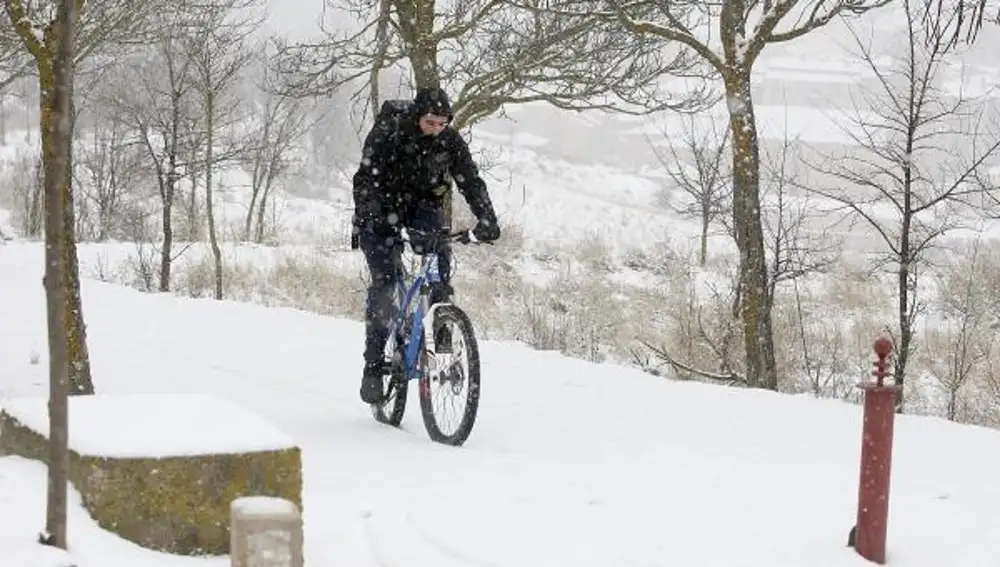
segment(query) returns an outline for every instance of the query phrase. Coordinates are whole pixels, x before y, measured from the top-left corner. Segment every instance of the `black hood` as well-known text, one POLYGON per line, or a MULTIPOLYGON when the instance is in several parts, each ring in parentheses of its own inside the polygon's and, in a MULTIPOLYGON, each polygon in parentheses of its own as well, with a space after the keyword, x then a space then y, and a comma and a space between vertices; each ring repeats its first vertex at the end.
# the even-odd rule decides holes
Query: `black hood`
POLYGON ((416 94, 414 100, 414 110, 418 118, 428 113, 431 114, 446 117, 450 120, 454 119, 450 102, 448 96, 445 91, 439 88, 421 88, 416 94))

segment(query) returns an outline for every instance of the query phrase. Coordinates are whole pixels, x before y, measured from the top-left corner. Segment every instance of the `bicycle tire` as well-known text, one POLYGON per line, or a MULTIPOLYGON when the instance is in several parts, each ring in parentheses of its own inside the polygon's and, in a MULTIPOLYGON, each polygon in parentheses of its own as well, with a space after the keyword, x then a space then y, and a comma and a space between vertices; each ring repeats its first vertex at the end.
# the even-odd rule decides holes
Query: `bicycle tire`
MULTIPOLYGON (((467 366, 464 370, 468 386, 464 389, 466 405, 460 422, 454 433, 448 434, 442 432, 435 414, 432 396, 432 376, 421 367, 421 376, 419 380, 419 387, 421 410, 425 427, 429 436, 433 441, 447 445, 460 446, 466 442, 472 431, 477 417, 480 397, 481 378, 480 373, 480 361, 478 345, 472 324, 465 312, 455 305, 447 304, 436 307, 433 332, 445 323, 455 323, 462 336, 466 352, 467 366)), ((452 336, 453 341, 458 337, 452 336)))
POLYGON ((386 399, 381 402, 371 404, 374 418, 379 422, 395 427, 400 425, 404 416, 408 394, 408 381, 404 378, 398 376, 393 373, 388 376, 389 380, 385 386, 386 394, 386 399), (391 404, 391 409, 386 410, 391 404))
POLYGON ((394 347, 394 354, 387 363, 389 370, 387 374, 388 381, 384 382, 383 387, 386 396, 384 400, 378 403, 370 404, 374 418, 378 422, 395 427, 399 427, 405 414, 408 395, 409 382, 406 378, 402 362, 405 358, 406 342, 397 338, 394 347), (391 405, 391 410, 387 408, 391 405))

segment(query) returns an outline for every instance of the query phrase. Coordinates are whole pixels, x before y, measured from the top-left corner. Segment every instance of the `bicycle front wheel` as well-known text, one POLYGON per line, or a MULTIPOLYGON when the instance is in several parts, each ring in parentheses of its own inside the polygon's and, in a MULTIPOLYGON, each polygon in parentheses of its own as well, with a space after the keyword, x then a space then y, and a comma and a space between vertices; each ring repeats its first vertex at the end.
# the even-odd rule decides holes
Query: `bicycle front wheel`
POLYGON ((480 394, 480 362, 478 346, 473 327, 467 315, 455 305, 442 305, 436 308, 432 331, 436 337, 440 328, 446 326, 451 332, 451 353, 424 352, 427 361, 420 376, 419 389, 422 414, 426 430, 432 440, 444 444, 458 446, 463 444, 471 433, 477 416, 480 394))

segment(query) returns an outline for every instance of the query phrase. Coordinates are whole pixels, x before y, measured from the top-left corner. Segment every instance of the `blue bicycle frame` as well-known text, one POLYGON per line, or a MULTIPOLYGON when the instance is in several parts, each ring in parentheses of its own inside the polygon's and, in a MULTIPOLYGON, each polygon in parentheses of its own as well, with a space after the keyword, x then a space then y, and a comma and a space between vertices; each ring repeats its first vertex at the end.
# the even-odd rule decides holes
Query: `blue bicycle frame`
MULTIPOLYGON (((431 252, 423 255, 421 266, 410 285, 406 286, 406 271, 401 260, 397 266, 398 275, 396 280, 397 288, 402 298, 401 304, 397 304, 389 328, 391 341, 397 338, 397 330, 404 327, 412 301, 424 290, 424 285, 439 282, 440 276, 438 269, 438 256, 436 252, 431 252)), ((420 339, 425 327, 425 315, 430 315, 436 305, 427 310, 427 302, 421 298, 413 314, 404 360, 404 377, 408 380, 419 379, 420 375, 417 371, 417 364, 421 343, 420 339)))

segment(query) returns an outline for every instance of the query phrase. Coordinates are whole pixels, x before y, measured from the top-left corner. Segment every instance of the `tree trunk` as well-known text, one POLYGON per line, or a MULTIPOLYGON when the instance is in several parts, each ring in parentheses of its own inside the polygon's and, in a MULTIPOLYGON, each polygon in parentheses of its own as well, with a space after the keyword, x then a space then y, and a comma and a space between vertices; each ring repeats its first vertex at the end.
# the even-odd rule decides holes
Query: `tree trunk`
POLYGON ((172 263, 173 230, 172 215, 176 193, 178 174, 178 146, 180 134, 181 94, 175 91, 171 94, 171 122, 169 140, 163 144, 167 154, 167 169, 161 183, 161 202, 162 206, 161 219, 163 242, 161 247, 159 292, 169 292, 171 287, 172 263))
MULTIPOLYGON (((417 89, 440 87, 440 73, 437 60, 438 46, 433 40, 435 0, 415 0, 411 2, 395 0, 400 22, 400 32, 406 45, 413 46, 408 56, 414 75, 414 81, 417 89)), ((450 228, 453 218, 453 191, 448 191, 442 199, 445 226, 450 228)))
POLYGON ((275 146, 271 152, 265 167, 266 171, 264 174, 262 182, 263 186, 261 195, 257 210, 256 243, 263 243, 266 225, 266 214, 270 196, 272 190, 280 173, 281 164, 282 142, 276 141, 275 146))
POLYGON ((958 387, 950 385, 948 395, 949 393, 947 408, 947 420, 957 422, 958 391, 958 387))
POLYGON ((413 71, 416 88, 434 88, 440 86, 440 77, 437 58, 437 45, 433 39, 435 8, 435 0, 415 0, 410 2, 396 0, 396 6, 400 22, 400 32, 406 44, 413 47, 408 56, 413 71))
POLYGON ((188 231, 188 240, 193 243, 200 240, 201 236, 198 213, 197 184, 200 173, 196 162, 197 156, 195 151, 192 151, 188 163, 190 164, 188 168, 191 172, 189 176, 190 184, 190 190, 187 213, 188 231))
MULTIPOLYGON (((270 143, 270 124, 271 118, 269 115, 264 118, 266 122, 263 127, 263 131, 259 142, 260 146, 254 149, 253 154, 253 170, 251 176, 251 194, 244 223, 243 240, 248 242, 252 240, 253 228, 253 222, 258 199, 261 192, 261 186, 263 178, 263 165, 265 149, 270 143)), ((259 226, 257 231, 260 232, 259 226)))
POLYGON ((272 163, 265 177, 264 184, 259 202, 256 211, 257 217, 255 238, 255 242, 259 244, 263 242, 264 238, 266 223, 266 213, 269 196, 274 180, 273 170, 274 166, 272 163))
POLYGON ((37 55, 37 65, 39 73, 42 154, 45 171, 46 239, 46 270, 45 279, 50 365, 49 440, 46 526, 42 542, 67 550, 67 488, 69 463, 68 444, 68 397, 70 393, 81 393, 86 385, 75 382, 83 371, 89 384, 89 367, 82 318, 77 270, 71 177, 72 125, 71 120, 76 4, 71 0, 65 0, 59 5, 57 22, 49 32, 59 34, 46 39, 46 48, 37 55))
MULTIPOLYGON (((243 235, 243 240, 247 242, 254 240, 252 237, 253 231, 253 222, 256 209, 259 190, 258 183, 255 172, 252 182, 252 190, 244 222, 243 235)), ((260 231, 259 226, 257 232, 260 231)))
POLYGON ((747 365, 746 371, 748 386, 776 390, 778 384, 771 319, 771 308, 760 204, 759 147, 753 106, 749 68, 731 67, 724 76, 729 110, 733 152, 733 217, 735 237, 740 256, 740 312, 742 321, 747 365))
POLYGON ((700 238, 699 266, 703 268, 706 266, 707 262, 708 232, 709 232, 711 216, 709 210, 704 210, 702 214, 702 222, 700 238))
POLYGON ((28 208, 27 236, 30 238, 39 238, 43 229, 42 201, 43 199, 43 182, 41 159, 34 165, 35 179, 31 187, 31 191, 30 200, 28 208))
MULTIPOLYGON (((904 388, 905 376, 912 339, 912 332, 910 316, 911 300, 909 293, 909 286, 913 257, 910 236, 913 229, 913 170, 907 163, 903 172, 903 208, 900 235, 898 281, 898 313, 900 329, 900 337, 893 374, 895 384, 901 387, 896 400, 896 413, 902 413, 904 405, 905 392, 904 388)), ((906 142, 906 155, 912 156, 915 144, 915 131, 909 130, 906 142)))
MULTIPOLYGON (((50 375, 49 412, 48 478, 45 537, 43 543, 66 549, 66 532, 68 461, 68 397, 71 368, 69 349, 69 327, 66 323, 72 315, 71 292, 67 286, 69 265, 66 261, 69 240, 72 234, 63 220, 66 216, 68 207, 62 181, 52 173, 55 168, 51 164, 46 169, 44 198, 46 215, 45 229, 46 251, 46 270, 43 282, 46 289, 50 375)), ((43 152, 49 165, 55 160, 52 127, 52 107, 56 102, 51 90, 54 76, 52 69, 40 64, 40 80, 43 91, 42 99, 42 132, 43 152)))
POLYGON ((161 197, 161 221, 163 241, 161 247, 160 255, 159 292, 169 292, 171 287, 173 231, 172 220, 174 182, 169 177, 164 184, 164 193, 161 197))
POLYGON ((161 222, 163 242, 161 246, 160 259, 159 292, 169 292, 171 287, 173 231, 172 214, 176 188, 176 159, 175 150, 170 150, 168 157, 168 163, 167 170, 161 183, 161 222))
MULTIPOLYGON (((47 200, 49 191, 58 190, 62 195, 64 207, 60 216, 64 225, 65 246, 63 250, 65 265, 62 282, 68 290, 66 300, 67 310, 65 322, 67 328, 68 358, 70 364, 69 389, 70 395, 85 395, 94 393, 83 315, 75 234, 75 214, 71 175, 62 175, 62 167, 72 168, 71 155, 62 147, 57 133, 52 130, 55 126, 54 119, 58 117, 58 99, 56 93, 56 71, 51 60, 38 65, 40 93, 40 120, 43 179, 47 200), (65 165, 57 164, 57 154, 65 150, 65 165)), ((50 234, 46 225, 46 235, 50 234)), ((72 143, 68 138, 65 143, 72 143)))
POLYGON ((214 260, 215 272, 215 299, 219 300, 223 299, 223 278, 221 252, 219 247, 213 205, 213 184, 212 179, 214 167, 213 163, 214 125, 214 94, 210 89, 206 95, 206 127, 207 131, 206 156, 206 202, 209 237, 214 260))
POLYGON ((58 243, 65 229, 56 220, 61 213, 62 204, 54 204, 62 198, 56 194, 46 196, 46 206, 51 222, 46 224, 46 271, 43 280, 46 293, 50 373, 49 410, 48 478, 47 487, 46 522, 44 543, 66 549, 66 526, 68 463, 68 399, 69 367, 66 327, 63 323, 67 316, 68 297, 61 283, 64 279, 63 246, 58 243))
POLYGON ((384 66, 386 54, 390 43, 388 31, 391 24, 390 20, 392 4, 392 0, 379 0, 379 14, 376 27, 376 52, 372 64, 369 81, 370 87, 370 103, 373 118, 378 114, 381 103, 379 79, 381 70, 384 66))
MULTIPOLYGON (((902 388, 897 396, 896 413, 902 413, 904 405, 904 393, 903 389, 907 364, 912 340, 912 331, 909 314, 911 301, 909 293, 910 268, 908 258, 910 254, 909 238, 907 236, 910 224, 908 216, 904 215, 903 229, 901 233, 903 237, 900 252, 903 259, 900 263, 897 282, 899 295, 898 306, 898 313, 900 329, 900 338, 898 347, 895 354, 896 360, 894 367, 894 383, 902 388)), ((903 200, 909 200, 908 193, 903 200)))

